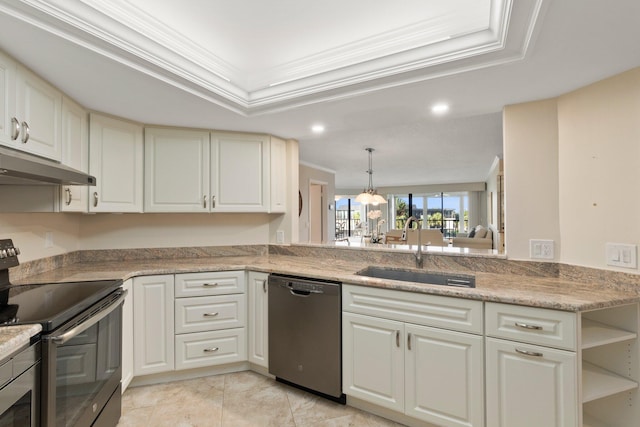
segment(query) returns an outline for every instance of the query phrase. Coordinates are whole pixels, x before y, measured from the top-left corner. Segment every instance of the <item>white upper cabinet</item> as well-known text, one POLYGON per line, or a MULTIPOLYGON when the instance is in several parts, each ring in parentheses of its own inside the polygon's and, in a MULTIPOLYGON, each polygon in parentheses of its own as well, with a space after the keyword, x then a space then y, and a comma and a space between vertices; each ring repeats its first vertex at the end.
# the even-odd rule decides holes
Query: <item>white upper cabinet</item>
POLYGON ((143 129, 142 125, 93 113, 90 116, 90 133, 89 144, 90 150, 89 173, 96 177, 97 185, 89 187, 89 212, 143 212, 143 129))
POLYGON ((15 79, 16 63, 10 58, 0 53, 0 144, 12 147, 17 145, 16 139, 18 138, 19 124, 15 116, 15 79), (14 120, 12 125, 12 118, 14 120))
MULTIPOLYGON (((62 108, 62 163, 73 168, 88 173, 89 165, 88 124, 88 114, 85 109, 65 96, 63 97, 62 108)), ((88 190, 87 186, 70 185, 61 187, 61 210, 65 212, 88 212, 88 190)))
POLYGON ((62 156, 61 129, 62 94, 54 87, 24 67, 18 65, 16 75, 16 109, 15 116, 20 123, 19 143, 16 148, 61 162, 62 156))
POLYGON ((286 213, 287 181, 286 141, 272 136, 270 142, 270 213, 286 213))
POLYGON ((268 212, 269 208, 270 177, 269 150, 269 137, 266 135, 213 132, 211 136, 211 212, 268 212))
POLYGON ((145 128, 145 197, 144 208, 145 212, 209 212, 210 158, 209 132, 179 129, 145 128))
POLYGON ((147 127, 145 131, 145 191, 144 212, 286 212, 286 142, 268 135, 201 131, 195 130, 147 127), (277 171, 277 177, 272 179, 272 167, 277 171))

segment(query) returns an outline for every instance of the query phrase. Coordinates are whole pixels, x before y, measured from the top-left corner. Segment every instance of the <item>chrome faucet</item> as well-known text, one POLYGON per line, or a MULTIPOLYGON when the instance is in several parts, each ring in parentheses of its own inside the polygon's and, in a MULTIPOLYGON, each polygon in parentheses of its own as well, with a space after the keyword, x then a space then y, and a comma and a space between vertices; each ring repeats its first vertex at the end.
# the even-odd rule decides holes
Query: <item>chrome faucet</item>
POLYGON ((415 222, 417 225, 417 243, 418 247, 416 252, 414 255, 416 259, 416 268, 423 268, 424 261, 423 258, 422 250, 421 233, 420 226, 419 222, 416 217, 410 216, 406 221, 402 236, 402 240, 406 242, 407 240, 407 233, 411 224, 411 223, 415 222))

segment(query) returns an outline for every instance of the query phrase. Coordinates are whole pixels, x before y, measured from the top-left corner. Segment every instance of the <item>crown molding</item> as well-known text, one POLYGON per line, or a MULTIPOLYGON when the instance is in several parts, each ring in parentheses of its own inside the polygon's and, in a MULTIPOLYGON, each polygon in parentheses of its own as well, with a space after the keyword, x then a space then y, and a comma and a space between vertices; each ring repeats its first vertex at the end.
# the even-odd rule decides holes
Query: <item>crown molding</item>
POLYGON ((535 38, 537 23, 549 0, 518 1, 514 0, 490 0, 490 15, 487 23, 474 20, 472 29, 458 34, 446 35, 449 22, 444 18, 429 20, 350 43, 266 70, 258 75, 246 76, 240 70, 123 0, 83 0, 72 2, 61 0, 19 0, 0 4, 0 11, 105 57, 244 116, 250 116, 282 111, 305 105, 357 96, 370 92, 498 65, 522 59, 535 38))

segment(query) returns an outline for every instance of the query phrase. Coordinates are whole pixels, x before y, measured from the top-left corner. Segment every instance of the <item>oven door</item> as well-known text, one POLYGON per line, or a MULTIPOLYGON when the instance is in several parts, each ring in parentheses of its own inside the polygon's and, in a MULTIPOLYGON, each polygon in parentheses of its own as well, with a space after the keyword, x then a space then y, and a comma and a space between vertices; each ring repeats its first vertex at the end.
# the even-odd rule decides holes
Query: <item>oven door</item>
POLYGON ((37 420, 37 378, 39 374, 39 363, 36 363, 8 385, 3 388, 0 392, 0 426, 16 426, 35 427, 38 425, 37 420))
MULTIPOLYGON (((114 414, 113 404, 106 405, 119 387, 121 371, 122 305, 126 292, 120 289, 104 299, 98 307, 94 306, 51 334, 43 337, 42 371, 41 420, 43 426, 68 426, 87 427, 93 425, 102 414, 104 407, 109 407, 104 416, 114 420, 100 420, 101 425, 116 425, 120 416, 120 406, 114 414)), ((120 396, 113 396, 119 403, 120 396)))

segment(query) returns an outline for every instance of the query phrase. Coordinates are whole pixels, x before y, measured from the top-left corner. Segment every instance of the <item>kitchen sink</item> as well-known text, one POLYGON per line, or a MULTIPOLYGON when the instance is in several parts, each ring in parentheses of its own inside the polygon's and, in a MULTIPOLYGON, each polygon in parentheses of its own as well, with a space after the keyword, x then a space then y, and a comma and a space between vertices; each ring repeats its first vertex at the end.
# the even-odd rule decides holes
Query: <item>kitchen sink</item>
POLYGON ((475 278, 473 275, 441 273, 422 271, 421 270, 401 269, 389 267, 384 267, 369 266, 355 274, 362 276, 385 279, 429 284, 473 288, 475 288, 475 278))

